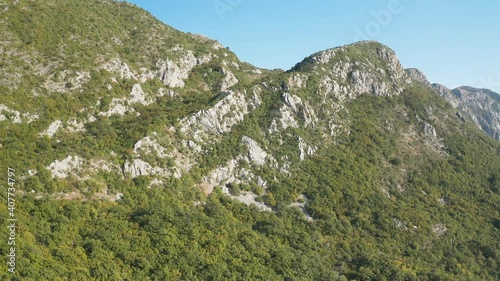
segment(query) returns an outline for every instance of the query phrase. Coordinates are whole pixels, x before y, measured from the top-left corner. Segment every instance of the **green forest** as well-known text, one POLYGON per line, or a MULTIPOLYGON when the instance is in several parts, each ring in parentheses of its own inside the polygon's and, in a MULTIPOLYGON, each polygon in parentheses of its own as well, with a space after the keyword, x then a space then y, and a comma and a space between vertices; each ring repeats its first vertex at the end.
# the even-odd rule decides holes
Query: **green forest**
MULTIPOLYGON (((408 153, 397 147, 399 132, 383 130, 385 120, 393 120, 402 129, 409 124, 397 119, 391 108, 398 106, 420 115, 426 103, 446 109, 447 105, 431 94, 415 89, 395 98, 361 97, 348 105, 352 120, 350 136, 341 138, 337 145, 325 147, 316 155, 296 167, 297 171, 292 177, 279 176, 269 188, 274 212, 264 212, 233 201, 218 190, 208 197, 203 205, 194 206, 192 201, 203 195, 193 187, 194 179, 189 177, 173 180, 160 188, 146 189, 142 178, 116 182, 117 188, 124 191, 124 198, 114 203, 99 200, 79 201, 37 199, 28 194, 18 197, 18 273, 15 278, 3 273, 3 279, 20 280, 494 280, 498 279, 499 231, 498 209, 499 195, 498 181, 500 168, 499 145, 466 123, 450 129, 445 141, 447 146, 446 156, 438 156, 423 149, 417 153, 408 153), (307 210, 315 220, 309 223, 298 210, 287 206, 295 194, 304 193, 309 199, 307 210), (403 166, 409 172, 404 192, 389 188, 389 199, 378 189, 397 181, 398 172, 403 166), (432 230, 437 221, 447 227, 446 233, 438 238, 432 230), (442 197, 446 198, 446 206, 437 202, 442 197), (396 220, 406 226, 397 226, 396 220)), ((25 190, 28 182, 19 182, 18 189, 25 190)), ((6 206, 2 205, 2 214, 6 213, 6 206)), ((14 169, 17 163, 11 159, 14 169)))
MULTIPOLYGON (((56 280, 279 280, 293 281, 306 280, 500 280, 500 143, 483 133, 469 120, 458 118, 455 109, 428 86, 415 81, 399 95, 381 97, 367 93, 348 101, 338 114, 348 132, 326 139, 321 127, 333 116, 322 116, 317 128, 289 127, 278 137, 267 130, 278 116, 286 82, 294 73, 312 74, 304 88, 293 93, 305 100, 314 101, 320 113, 319 75, 307 59, 288 72, 263 70, 258 75, 253 66, 242 62, 227 48, 212 50, 213 41, 205 41, 161 24, 145 11, 125 2, 89 0, 81 1, 31 1, 10 7, 0 34, 12 42, 1 46, 17 51, 0 54, 0 76, 18 72, 20 79, 16 86, 0 85, 1 103, 21 112, 36 112, 41 117, 33 122, 14 123, 10 113, 0 124, 0 172, 2 176, 0 214, 3 224, 0 234, 2 263, 0 279, 25 281, 56 280), (71 175, 66 178, 53 178, 46 166, 69 155, 78 155, 86 159, 105 158, 122 168, 133 156, 134 144, 153 132, 161 132, 177 146, 187 137, 167 129, 180 127, 182 118, 212 107, 224 97, 219 90, 222 82, 224 61, 238 63, 240 68, 230 68, 239 81, 231 90, 252 94, 255 85, 262 85, 262 104, 231 129, 203 146, 189 172, 163 181, 159 186, 150 187, 152 175, 131 176, 101 170, 89 179, 71 175), (158 97, 151 105, 133 104, 134 114, 102 116, 96 113, 108 111, 112 99, 126 96, 137 81, 119 78, 110 90, 107 86, 113 74, 106 70, 96 68, 97 63, 118 55, 134 69, 154 69, 157 58, 172 55, 168 50, 178 45, 200 56, 212 52, 217 56, 208 63, 195 66, 189 73, 185 87, 174 89, 177 95, 158 97), (241 138, 249 136, 277 157, 290 156, 290 174, 265 166, 248 168, 268 182, 265 192, 255 184, 229 186, 232 195, 252 190, 273 211, 263 211, 253 204, 249 206, 232 199, 218 186, 207 196, 197 185, 207 174, 245 152, 241 138), (11 176, 15 180, 16 270, 14 274, 7 271, 7 256, 10 252, 8 224, 9 212, 9 180, 11 176), (44 85, 46 80, 56 80, 67 69, 89 72, 90 80, 79 88, 66 83, 67 93, 51 93, 44 85), (53 137, 39 135, 55 120, 86 119, 84 108, 97 116, 96 121, 86 123, 83 132, 58 131, 53 137), (297 152, 297 136, 319 148, 302 162, 297 152), (122 193, 121 200, 98 199, 94 195, 104 188, 111 194, 122 193), (429 125, 436 129, 440 146, 428 141, 424 131, 429 125), (37 69, 37 61, 58 63, 46 73, 37 69), (78 192, 83 198, 61 199, 56 195, 78 192), (303 194, 304 211, 291 206, 303 194), (121 35, 122 45, 113 45, 111 37, 121 35), (37 170, 36 176, 29 175, 28 170, 37 170)), ((378 44, 350 48, 347 54, 354 60, 363 60, 378 44)), ((158 78, 140 84, 144 92, 156 92, 165 87, 158 78)), ((150 159, 162 166, 173 166, 171 159, 150 159)), ((372 64, 383 67, 382 61, 374 60, 372 64)))

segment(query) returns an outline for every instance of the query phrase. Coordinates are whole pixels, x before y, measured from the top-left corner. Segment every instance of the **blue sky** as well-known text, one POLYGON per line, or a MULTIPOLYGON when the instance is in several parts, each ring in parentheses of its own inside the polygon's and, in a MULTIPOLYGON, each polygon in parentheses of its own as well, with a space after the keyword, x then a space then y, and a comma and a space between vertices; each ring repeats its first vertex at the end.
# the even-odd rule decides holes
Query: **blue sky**
POLYGON ((492 89, 500 93, 500 0, 373 0, 369 1, 339 0, 193 0, 186 1, 175 0, 128 0, 148 11, 165 23, 182 31, 202 34, 217 40, 235 52, 240 59, 259 67, 271 69, 276 68, 288 69, 305 57, 315 52, 365 39, 375 40, 384 43, 394 50, 405 68, 414 67, 423 71, 432 83, 437 82, 452 88, 465 85, 492 89))

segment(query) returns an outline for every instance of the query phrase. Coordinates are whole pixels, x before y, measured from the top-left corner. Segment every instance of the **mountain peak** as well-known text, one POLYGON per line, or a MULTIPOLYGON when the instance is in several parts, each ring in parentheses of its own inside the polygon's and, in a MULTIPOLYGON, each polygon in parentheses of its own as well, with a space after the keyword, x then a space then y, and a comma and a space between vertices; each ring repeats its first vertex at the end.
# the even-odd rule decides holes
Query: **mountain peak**
POLYGON ((500 102, 500 94, 488 89, 477 88, 469 86, 462 86, 452 90, 457 94, 463 94, 461 93, 467 94, 471 96, 484 94, 497 101, 498 102, 500 102))
POLYGON ((405 69, 406 73, 408 74, 411 79, 425 84, 428 85, 430 85, 425 74, 418 69, 414 68, 407 68, 409 69, 405 69))
POLYGON ((490 90, 484 89, 479 89, 468 86, 459 87, 452 90, 440 84, 432 84, 432 87, 446 100, 454 107, 469 117, 476 126, 495 139, 500 140, 500 95, 490 90))
POLYGON ((297 70, 299 71, 303 69, 307 71, 310 69, 309 65, 317 65, 333 63, 344 60, 350 61, 351 59, 355 61, 360 60, 370 60, 370 58, 388 59, 389 60, 397 59, 394 51, 388 47, 376 41, 360 41, 354 43, 324 50, 313 54, 307 57, 293 68, 292 71, 297 70))
POLYGON ((363 93, 371 93, 378 96, 393 95, 397 95, 401 93, 407 84, 411 83, 396 55, 394 51, 388 47, 376 41, 361 41, 355 43, 318 52, 306 58, 295 66, 289 72, 309 73, 309 74, 322 76, 325 83, 330 83, 325 80, 331 80, 341 84, 347 84, 351 94, 356 95, 363 93))

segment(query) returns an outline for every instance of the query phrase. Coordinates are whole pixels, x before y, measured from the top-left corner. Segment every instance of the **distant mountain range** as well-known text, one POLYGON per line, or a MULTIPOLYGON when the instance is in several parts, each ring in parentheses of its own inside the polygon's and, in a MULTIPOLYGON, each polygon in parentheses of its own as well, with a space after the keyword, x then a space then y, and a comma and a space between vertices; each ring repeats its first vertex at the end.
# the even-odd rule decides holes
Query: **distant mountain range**
POLYGON ((500 140, 500 95, 490 90, 484 89, 479 89, 467 86, 461 87, 451 90, 440 84, 433 84, 432 87, 438 91, 452 106, 458 109, 472 120, 476 126, 497 140, 500 140))

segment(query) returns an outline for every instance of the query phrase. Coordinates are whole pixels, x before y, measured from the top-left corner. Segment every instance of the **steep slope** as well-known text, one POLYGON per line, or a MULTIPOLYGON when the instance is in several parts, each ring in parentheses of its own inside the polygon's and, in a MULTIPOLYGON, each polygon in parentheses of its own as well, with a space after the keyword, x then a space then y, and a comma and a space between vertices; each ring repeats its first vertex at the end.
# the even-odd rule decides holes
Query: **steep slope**
MULTIPOLYGON (((2 280, 305 280, 498 280, 499 232, 499 212, 500 144, 455 114, 457 110, 440 96, 417 70, 404 70, 393 51, 380 43, 367 41, 318 52, 308 57, 287 72, 261 70, 241 61, 230 51, 211 39, 174 30, 133 5, 121 2, 98 0, 10 1, 2 13, 0 73, 2 95, 0 103, 0 170, 15 169, 17 210, 16 274, 0 271, 2 280)), ((0 204, 0 213, 7 214, 7 204, 0 204)), ((8 232, 1 231, 0 239, 7 241, 8 232)), ((6 257, 8 250, 2 246, 0 253, 6 257)))
POLYGON ((448 101, 472 120, 476 126, 484 131, 489 135, 498 140, 500 140, 500 94, 491 91, 486 89, 478 89, 471 87, 461 87, 451 90, 439 84, 433 84, 432 86, 448 101))
MULTIPOLYGON (((238 83, 244 84, 260 76, 261 71, 250 65, 239 61, 234 54, 213 40, 197 35, 182 33, 162 24, 145 12, 129 4, 110 1, 29 1, 15 2, 3 13, 7 24, 2 25, 2 46, 5 50, 2 57, 0 72, 5 79, 2 84, 2 102, 0 106, 0 120, 4 120, 2 134, 3 153, 16 150, 16 139, 8 136, 16 135, 11 130, 22 130, 24 136, 31 135, 29 148, 23 148, 23 154, 35 157, 21 157, 19 165, 35 173, 48 167, 54 177, 65 178, 70 174, 78 175, 76 180, 95 176, 99 171, 138 174, 179 174, 176 169, 163 170, 133 156, 140 152, 148 154, 148 142, 141 148, 138 142, 149 134, 160 131, 165 134, 165 125, 173 125, 189 113, 206 108, 216 102, 221 93, 238 83), (131 157, 129 163, 123 163, 122 157, 131 157), (9 124, 20 124, 16 129, 9 124)), ((160 161, 171 161, 176 151, 173 147, 160 161)), ((190 165, 185 160, 180 166, 190 165)), ((38 186, 32 190, 38 191, 42 187, 38 186)), ((55 188, 45 188, 53 192, 55 188)))

